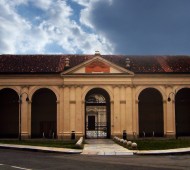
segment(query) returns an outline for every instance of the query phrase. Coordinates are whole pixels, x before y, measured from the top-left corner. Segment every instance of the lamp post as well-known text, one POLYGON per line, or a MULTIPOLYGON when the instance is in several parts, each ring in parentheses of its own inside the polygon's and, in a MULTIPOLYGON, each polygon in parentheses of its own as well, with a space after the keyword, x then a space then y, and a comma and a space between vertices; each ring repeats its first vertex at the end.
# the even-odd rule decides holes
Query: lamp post
MULTIPOLYGON (((168 96, 168 100, 167 98, 168 102, 171 102, 171 98, 170 95, 173 95, 174 97, 174 102, 175 102, 176 90, 175 91, 175 92, 170 92, 168 96)), ((176 140, 178 138, 177 133, 177 127, 176 114, 175 117, 175 128, 176 132, 175 136, 176 140)), ((174 103, 174 104, 175 104, 176 103, 174 103)))
POLYGON ((26 101, 29 102, 29 100, 28 93, 24 92, 20 94, 19 95, 19 141, 21 141, 21 109, 22 99, 22 95, 25 94, 27 95, 26 101))

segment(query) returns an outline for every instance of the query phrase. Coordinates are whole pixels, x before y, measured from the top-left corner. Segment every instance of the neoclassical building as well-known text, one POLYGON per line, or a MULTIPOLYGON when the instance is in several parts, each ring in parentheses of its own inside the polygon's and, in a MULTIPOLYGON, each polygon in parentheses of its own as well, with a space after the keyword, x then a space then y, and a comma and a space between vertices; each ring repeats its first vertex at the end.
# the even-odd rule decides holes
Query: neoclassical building
POLYGON ((93 55, 0 55, 0 138, 51 138, 66 139, 71 138, 71 134, 75 134, 76 138, 83 136, 86 138, 110 138, 114 136, 121 136, 125 130, 128 138, 149 137, 169 137, 190 136, 190 56, 136 56, 114 55, 101 55, 98 51, 93 55))

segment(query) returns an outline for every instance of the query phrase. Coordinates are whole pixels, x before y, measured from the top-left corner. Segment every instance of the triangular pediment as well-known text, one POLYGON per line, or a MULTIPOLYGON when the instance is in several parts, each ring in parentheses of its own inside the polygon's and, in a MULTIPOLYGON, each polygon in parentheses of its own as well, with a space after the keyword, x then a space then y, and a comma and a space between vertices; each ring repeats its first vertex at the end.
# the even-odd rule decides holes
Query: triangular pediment
POLYGON ((93 58, 74 67, 69 69, 64 72, 61 73, 61 75, 72 74, 121 74, 134 75, 134 73, 128 70, 113 63, 99 56, 97 56, 93 58))

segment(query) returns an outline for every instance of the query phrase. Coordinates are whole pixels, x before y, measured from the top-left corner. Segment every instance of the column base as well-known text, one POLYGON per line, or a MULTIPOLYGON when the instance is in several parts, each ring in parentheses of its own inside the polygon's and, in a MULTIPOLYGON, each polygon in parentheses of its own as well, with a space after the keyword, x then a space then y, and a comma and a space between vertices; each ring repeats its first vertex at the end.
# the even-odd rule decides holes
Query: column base
MULTIPOLYGON (((137 134, 133 132, 126 132, 127 134, 127 140, 133 140, 138 138, 137 134)), ((123 138, 123 132, 121 133, 115 133, 111 135, 111 139, 112 138, 115 136, 120 137, 118 138, 123 138)))
POLYGON ((22 133, 21 135, 21 139, 24 139, 22 140, 26 139, 30 139, 31 138, 29 134, 27 133, 22 133))
POLYGON ((85 135, 81 132, 74 132, 72 135, 72 132, 67 132, 63 133, 59 133, 57 137, 59 140, 78 140, 79 138, 84 136, 85 135))
POLYGON ((173 132, 166 132, 165 137, 168 138, 175 139, 176 138, 176 134, 173 132))

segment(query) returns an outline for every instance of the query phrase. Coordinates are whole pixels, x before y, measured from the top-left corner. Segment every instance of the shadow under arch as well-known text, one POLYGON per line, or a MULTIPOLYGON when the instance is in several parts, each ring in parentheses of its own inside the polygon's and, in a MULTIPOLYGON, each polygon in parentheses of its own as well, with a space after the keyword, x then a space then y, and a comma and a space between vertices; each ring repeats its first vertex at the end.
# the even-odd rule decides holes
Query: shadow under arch
POLYGON ((56 138, 57 134, 57 102, 57 98, 54 92, 51 90, 47 88, 41 88, 34 92, 33 96, 32 97, 31 118, 31 138, 56 138))
POLYGON ((111 130, 110 123, 111 125, 110 110, 110 97, 107 91, 101 88, 94 88, 89 91, 88 92, 85 97, 85 137, 88 138, 110 138, 111 130))
POLYGON ((14 90, 10 88, 5 88, 0 90, 0 138, 18 138, 19 134, 19 98, 18 93, 14 90))
POLYGON ((175 121, 176 125, 176 137, 181 136, 190 136, 190 88, 182 88, 176 93, 175 100, 175 111, 176 117, 175 121))
POLYGON ((139 103, 138 102, 139 112, 139 137, 162 137, 164 134, 164 126, 163 107, 163 101, 161 93, 156 89, 154 88, 147 88, 143 90, 142 90, 138 97, 139 103))

